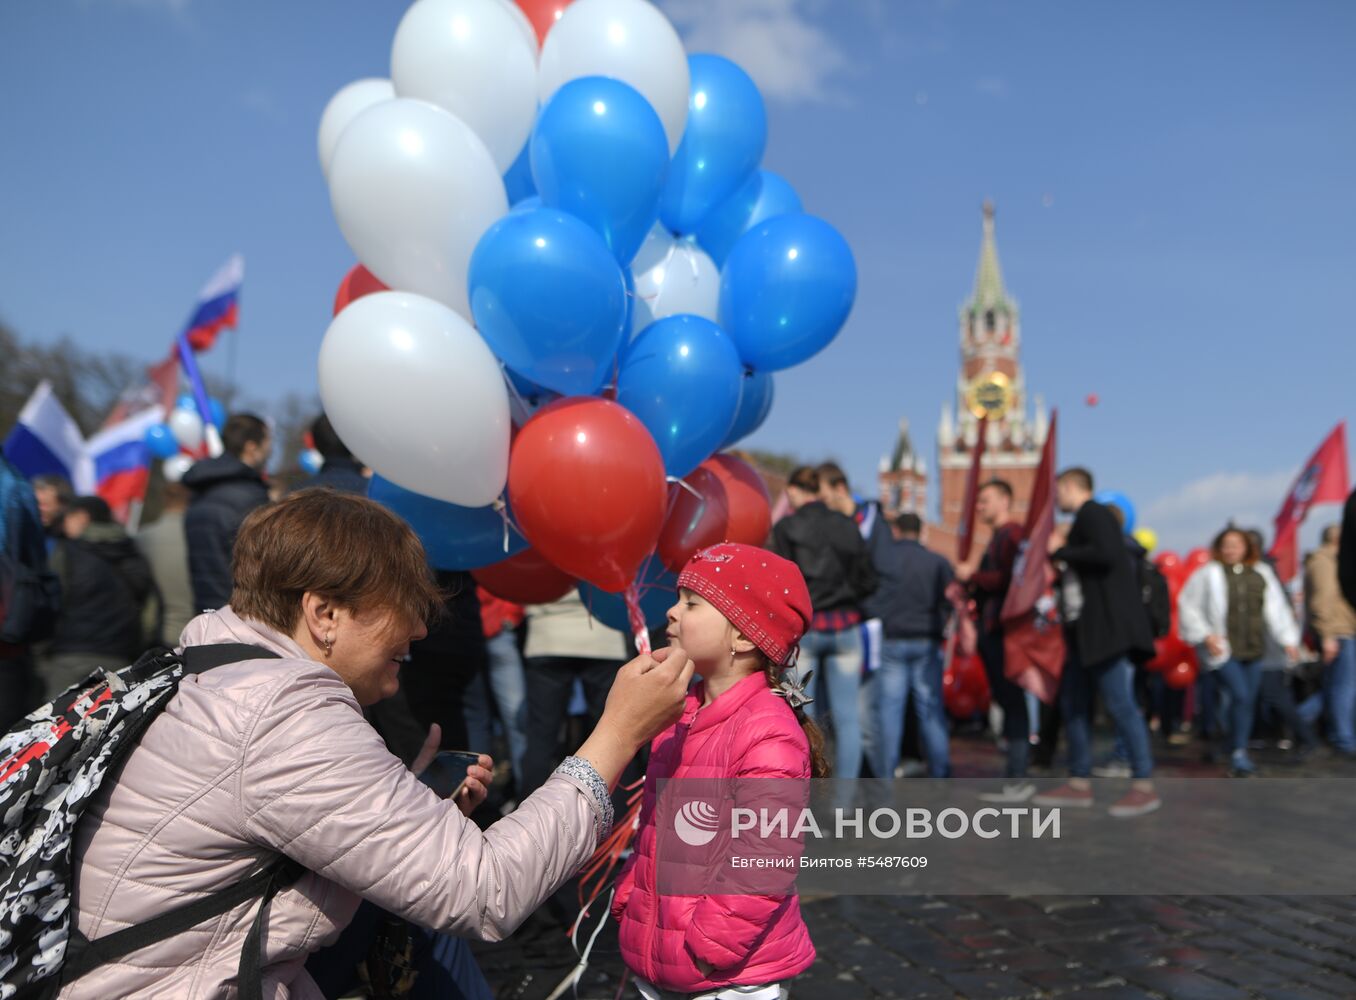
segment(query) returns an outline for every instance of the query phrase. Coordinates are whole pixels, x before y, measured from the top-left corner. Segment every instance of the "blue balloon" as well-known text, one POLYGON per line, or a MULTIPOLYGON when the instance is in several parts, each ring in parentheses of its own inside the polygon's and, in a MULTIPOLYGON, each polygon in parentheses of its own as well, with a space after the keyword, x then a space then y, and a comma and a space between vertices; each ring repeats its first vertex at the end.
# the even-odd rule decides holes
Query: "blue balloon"
POLYGON ((538 191, 547 206, 564 210, 585 221, 602 236, 619 263, 629 265, 656 219, 669 163, 668 141, 658 115, 641 94, 621 81, 603 77, 584 77, 565 83, 542 109, 530 140, 531 172, 538 191))
POLYGON ((198 409, 195 396, 189 393, 183 393, 176 398, 175 409, 184 409, 196 412, 198 409))
POLYGON ((756 371, 776 371, 801 363, 827 346, 841 329, 851 310, 856 293, 857 273, 852 253, 843 237, 827 222, 806 214, 783 215, 761 223, 739 238, 722 272, 719 308, 720 326, 734 338, 743 362, 756 371))
POLYGON ((764 373, 748 373, 743 381, 740 399, 733 426, 721 446, 722 451, 756 431, 768 418, 774 399, 774 384, 772 374, 764 373))
POLYGON ((383 504, 408 522, 420 539, 426 551, 430 565, 439 570, 469 570, 499 562, 526 549, 529 545, 519 532, 511 528, 508 532, 508 547, 505 549, 505 515, 512 519, 511 511, 497 512, 493 507, 467 508, 437 500, 405 489, 374 474, 369 483, 368 496, 383 504))
POLYGON ((1097 493, 1094 498, 1096 502, 1104 505, 1115 506, 1123 513, 1125 521, 1124 532, 1127 536, 1133 534, 1136 526, 1136 507, 1123 492, 1111 490, 1104 490, 1097 493))
POLYGON ((536 195, 531 195, 512 205, 510 212, 517 213, 531 211, 541 208, 543 205, 541 198, 536 195))
POLYGON ((660 206, 660 217, 668 228, 683 234, 694 232, 712 210, 732 195, 758 170, 767 141, 767 119, 762 97, 752 79, 737 64, 717 55, 697 54, 688 57, 691 83, 689 110, 682 142, 673 158, 660 206))
POLYGON ((686 476, 715 451, 728 436, 738 409, 743 370, 735 344, 716 324, 695 315, 674 315, 649 324, 622 352, 617 387, 617 402, 638 417, 658 443, 667 475, 678 477, 686 476))
POLYGON ((228 416, 225 406, 218 399, 212 398, 209 401, 209 411, 213 423, 219 428, 223 428, 227 420, 228 416))
POLYGON ((471 257, 468 278, 470 301, 477 328, 493 352, 509 367, 532 382, 565 395, 589 395, 601 386, 624 339, 627 310, 625 279, 622 270, 597 234, 581 221, 561 211, 545 208, 508 214, 486 232, 471 257))
POLYGON ((523 148, 504 176, 504 181, 509 204, 515 206, 525 199, 536 195, 537 190, 532 178, 529 147, 526 142, 523 148))
POLYGON ((312 476, 316 475, 323 469, 324 459, 317 452, 311 449, 307 449, 302 451, 298 457, 299 464, 306 473, 312 476))
MULTIPOLYGON (((667 619, 667 612, 677 601, 677 575, 667 570, 659 558, 653 555, 642 569, 639 582, 641 608, 647 627, 654 628, 663 625, 667 619)), ((631 635, 631 627, 623 594, 608 593, 581 580, 577 586, 580 598, 593 617, 606 626, 631 635)))
POLYGON ((162 423, 148 427, 144 435, 144 441, 151 454, 160 459, 166 459, 179 453, 180 446, 167 425, 162 423))
POLYGON ((774 172, 764 169, 755 173, 730 197, 710 211, 696 231, 698 243, 719 267, 723 267, 730 253, 740 236, 759 223, 780 215, 803 212, 803 208, 800 198, 788 182, 774 172))

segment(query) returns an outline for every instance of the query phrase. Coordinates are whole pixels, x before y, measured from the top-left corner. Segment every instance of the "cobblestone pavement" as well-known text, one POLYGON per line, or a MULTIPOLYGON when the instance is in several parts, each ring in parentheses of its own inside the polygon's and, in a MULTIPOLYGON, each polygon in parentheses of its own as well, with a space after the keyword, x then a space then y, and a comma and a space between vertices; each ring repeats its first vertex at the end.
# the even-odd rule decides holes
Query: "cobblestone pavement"
MULTIPOLYGON (((1346 896, 1268 897, 1202 896, 1011 897, 991 896, 803 897, 802 908, 818 953, 816 964, 791 984, 792 997, 801 1000, 859 1000, 863 998, 1042 998, 1228 1000, 1235 998, 1356 998, 1356 898, 1346 896)), ((543 1000, 571 969, 576 958, 564 932, 544 909, 507 943, 476 947, 484 971, 500 999, 543 1000)), ((616 995, 623 969, 610 921, 599 938, 578 994, 584 1000, 610 1000, 616 995)), ((977 737, 955 741, 956 771, 963 776, 992 775, 998 762, 991 745, 977 737)), ((1217 776, 1221 769, 1201 763, 1199 747, 1159 748, 1159 774, 1217 776)), ((1356 793, 1356 765, 1320 758, 1303 766, 1305 776, 1351 776, 1356 793)), ((1273 750, 1254 755, 1267 773, 1298 775, 1284 753, 1273 750)), ((623 996, 637 996, 630 985, 623 996)))

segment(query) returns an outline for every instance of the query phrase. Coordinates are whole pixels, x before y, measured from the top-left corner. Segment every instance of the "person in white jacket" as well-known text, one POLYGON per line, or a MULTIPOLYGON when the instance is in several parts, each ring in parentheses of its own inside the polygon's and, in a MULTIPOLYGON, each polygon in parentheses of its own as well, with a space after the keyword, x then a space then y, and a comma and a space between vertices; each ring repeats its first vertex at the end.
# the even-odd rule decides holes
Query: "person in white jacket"
POLYGON ((1280 647, 1292 663, 1298 656, 1299 630, 1284 591, 1274 572, 1260 558, 1260 551, 1244 531, 1230 527, 1221 532, 1212 545, 1213 560, 1200 568, 1187 582, 1178 598, 1179 626, 1182 639, 1196 646, 1200 661, 1205 670, 1216 671, 1218 680, 1231 699, 1228 711, 1231 775, 1246 776, 1256 772, 1247 752, 1268 643, 1280 647))

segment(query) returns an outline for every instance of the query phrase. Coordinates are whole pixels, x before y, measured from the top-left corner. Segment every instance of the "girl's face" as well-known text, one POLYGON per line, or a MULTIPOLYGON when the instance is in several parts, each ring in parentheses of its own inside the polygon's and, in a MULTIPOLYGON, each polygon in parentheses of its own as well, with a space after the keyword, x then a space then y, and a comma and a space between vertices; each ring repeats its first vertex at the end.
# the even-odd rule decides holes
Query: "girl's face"
POLYGON ((1247 555, 1247 544, 1242 535, 1236 532, 1230 532, 1222 540, 1220 546, 1220 556, 1223 564, 1232 566, 1242 562, 1247 555))
POLYGON ((708 601, 688 589, 680 589, 677 603, 667 611, 668 626, 666 632, 671 644, 681 647, 700 669, 703 664, 708 666, 731 660, 731 651, 736 645, 737 632, 727 619, 708 601))

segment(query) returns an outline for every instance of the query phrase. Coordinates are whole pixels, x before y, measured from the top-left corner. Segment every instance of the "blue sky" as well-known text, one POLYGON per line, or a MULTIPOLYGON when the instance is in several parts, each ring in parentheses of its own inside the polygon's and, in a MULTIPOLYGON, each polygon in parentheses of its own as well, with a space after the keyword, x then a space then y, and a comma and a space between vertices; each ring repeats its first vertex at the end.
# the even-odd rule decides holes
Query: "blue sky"
MULTIPOLYGON (((770 111, 767 165, 791 179, 810 210, 839 226, 856 252, 861 276, 857 310, 837 342, 811 362, 778 377, 778 404, 752 445, 842 461, 859 486, 869 485, 903 415, 930 461, 939 409, 953 391, 957 365, 956 310, 974 279, 983 198, 996 200, 999 250, 1009 291, 1021 302, 1028 386, 1062 410, 1062 460, 1090 465, 1104 485, 1126 491, 1169 544, 1187 546, 1231 516, 1268 522, 1298 465, 1337 420, 1355 416, 1351 304, 1356 285, 1356 61, 1356 5, 1340 2, 999 3, 964 0, 668 0, 664 5, 694 51, 720 51, 742 62, 764 89, 770 111)), ((325 100, 350 79, 388 73, 390 39, 407 4, 388 0, 51 0, 0 6, 0 135, 6 152, 0 164, 0 317, 29 339, 62 336, 153 358, 162 352, 209 274, 237 249, 248 261, 238 352, 239 379, 256 396, 315 390, 315 360, 337 281, 353 260, 333 220, 315 154, 315 132, 325 100)), ((227 352, 219 349, 206 365, 224 374, 227 352)))

